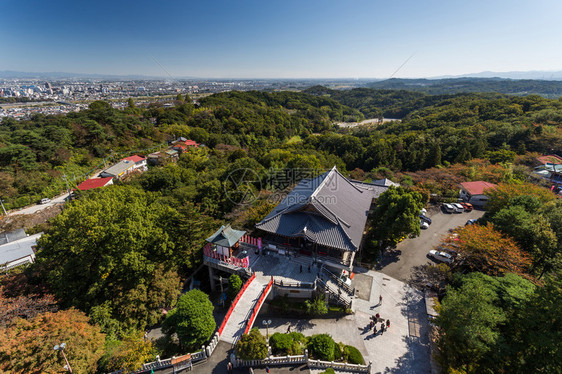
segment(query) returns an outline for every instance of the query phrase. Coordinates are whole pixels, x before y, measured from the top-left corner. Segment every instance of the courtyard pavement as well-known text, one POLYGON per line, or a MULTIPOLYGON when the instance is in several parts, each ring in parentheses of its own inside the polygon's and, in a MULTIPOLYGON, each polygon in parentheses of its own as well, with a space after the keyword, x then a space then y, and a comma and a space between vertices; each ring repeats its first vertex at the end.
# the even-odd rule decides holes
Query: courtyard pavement
MULTIPOLYGON (((286 333, 290 324, 292 331, 298 331, 307 336, 322 333, 328 333, 338 342, 354 346, 360 350, 366 362, 372 361, 372 373, 430 373, 430 352, 428 334, 428 323, 423 294, 400 281, 378 272, 372 271, 360 272, 357 268, 360 282, 357 286, 362 298, 354 298, 352 307, 354 314, 335 319, 317 319, 305 320, 280 318, 265 312, 258 315, 255 326, 265 335, 267 330, 260 322, 264 319, 273 320, 268 330, 270 335, 276 332, 286 333), (373 335, 368 329, 370 318, 376 314, 380 314, 381 319, 390 319, 391 327, 382 334, 373 335), (383 298, 379 304, 381 294, 383 298)), ((269 268, 268 273, 275 272, 275 268, 269 268)), ((299 271, 298 278, 304 277, 299 271)), ((280 263, 289 263, 292 261, 281 261, 280 263)), ((380 321, 376 327, 380 331, 380 321)))

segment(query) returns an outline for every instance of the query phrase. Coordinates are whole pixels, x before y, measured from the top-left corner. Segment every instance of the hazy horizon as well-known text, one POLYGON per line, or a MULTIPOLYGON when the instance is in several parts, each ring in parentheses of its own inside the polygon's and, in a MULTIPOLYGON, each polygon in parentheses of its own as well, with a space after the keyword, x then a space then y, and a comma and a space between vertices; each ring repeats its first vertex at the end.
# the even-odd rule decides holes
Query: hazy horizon
POLYGON ((346 4, 336 1, 225 1, 172 1, 161 4, 143 1, 133 3, 101 1, 95 3, 10 1, 0 3, 0 11, 7 16, 0 25, 1 41, 0 71, 43 73, 63 72, 74 74, 111 75, 121 76, 132 75, 167 78, 232 79, 345 79, 434 78, 492 73, 534 72, 546 75, 562 71, 562 50, 559 36, 562 32, 558 17, 562 10, 562 3, 550 0, 529 3, 521 1, 477 1, 469 3, 404 1, 397 3, 358 0, 346 4))

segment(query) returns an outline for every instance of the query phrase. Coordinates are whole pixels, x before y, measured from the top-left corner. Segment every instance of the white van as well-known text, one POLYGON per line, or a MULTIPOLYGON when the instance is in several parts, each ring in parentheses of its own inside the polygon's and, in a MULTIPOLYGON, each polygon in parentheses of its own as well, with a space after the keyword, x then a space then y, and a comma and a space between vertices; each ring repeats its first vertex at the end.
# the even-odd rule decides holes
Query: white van
POLYGON ((442 206, 443 210, 447 213, 454 213, 455 211, 454 207, 450 204, 446 203, 443 203, 442 206))

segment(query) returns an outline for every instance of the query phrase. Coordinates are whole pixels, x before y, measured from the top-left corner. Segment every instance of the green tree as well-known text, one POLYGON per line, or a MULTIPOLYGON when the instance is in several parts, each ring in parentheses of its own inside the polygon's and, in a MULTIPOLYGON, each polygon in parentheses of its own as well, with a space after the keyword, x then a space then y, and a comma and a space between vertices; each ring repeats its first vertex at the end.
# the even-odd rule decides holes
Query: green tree
POLYGON ((439 315, 434 322, 441 329, 438 341, 438 359, 444 368, 453 369, 468 373, 495 372, 496 365, 504 361, 502 356, 511 350, 508 345, 512 343, 505 340, 503 336, 507 330, 513 328, 510 319, 523 307, 534 291, 535 287, 532 283, 514 274, 507 274, 502 277, 493 277, 478 273, 472 273, 465 276, 458 276, 439 307, 439 315))
POLYGON ((236 274, 232 274, 229 278, 229 291, 228 289, 230 299, 233 300, 236 296, 242 287, 243 283, 239 276, 236 274))
POLYGON ((514 348, 499 361, 505 363, 510 372, 525 373, 558 373, 562 372, 562 324, 562 317, 560 312, 562 308, 562 272, 558 268, 555 273, 549 274, 545 279, 544 287, 537 287, 534 293, 512 321, 511 325, 516 327, 507 330, 506 340, 513 343, 514 348))
POLYGON ((377 201, 377 205, 372 218, 373 231, 375 239, 381 240, 385 246, 396 244, 404 237, 410 235, 419 235, 420 231, 420 221, 419 217, 420 211, 423 207, 423 197, 419 192, 406 190, 402 187, 397 187, 391 186, 384 193, 380 195, 377 201))
POLYGON ((168 334, 177 333, 180 343, 184 348, 189 349, 197 348, 210 339, 216 327, 216 323, 213 316, 214 307, 210 301, 208 295, 199 290, 195 289, 182 295, 178 301, 176 308, 169 312, 163 324, 163 331, 168 334))
POLYGON ((178 292, 172 287, 174 275, 159 268, 159 264, 163 264, 169 269, 174 269, 182 254, 176 251, 174 240, 167 231, 177 212, 157 201, 158 196, 133 187, 112 187, 101 190, 94 190, 68 206, 61 214, 54 218, 49 229, 42 237, 39 244, 40 250, 37 254, 37 263, 42 270, 43 276, 63 305, 73 305, 88 313, 94 307, 110 301, 111 317, 130 327, 142 329, 149 323, 155 322, 154 316, 164 307, 170 307, 178 292), (149 300, 150 288, 164 291, 155 302, 149 300), (160 277, 167 279, 161 282, 160 277))
POLYGON ((0 329, 0 371, 7 373, 17 373, 62 372, 65 363, 61 354, 52 348, 56 345, 66 343, 65 353, 75 373, 96 373, 97 362, 104 352, 104 336, 98 326, 92 326, 85 314, 75 309, 69 309, 54 313, 48 312, 39 315, 29 320, 17 319, 8 327, 0 329))
POLYGON ((268 353, 267 344, 265 337, 261 334, 257 328, 252 328, 249 333, 242 336, 236 345, 236 350, 238 357, 244 360, 260 360, 266 358, 268 353))
POLYGON ((540 215, 528 213, 522 205, 513 205, 501 210, 495 215, 492 220, 496 228, 514 238, 519 244, 533 259, 533 268, 535 273, 540 276, 552 268, 554 259, 558 253, 558 246, 556 234, 552 229, 548 220, 540 215))

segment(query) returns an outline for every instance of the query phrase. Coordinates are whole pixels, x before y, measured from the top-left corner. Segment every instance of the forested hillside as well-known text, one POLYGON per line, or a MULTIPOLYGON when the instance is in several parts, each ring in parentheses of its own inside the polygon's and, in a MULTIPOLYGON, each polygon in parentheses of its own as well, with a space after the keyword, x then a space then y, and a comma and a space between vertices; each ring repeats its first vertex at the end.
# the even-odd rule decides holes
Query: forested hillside
POLYGON ((526 95, 535 94, 551 98, 557 98, 562 96, 562 81, 555 81, 528 79, 518 79, 514 80, 510 79, 492 78, 457 78, 435 79, 405 79, 393 78, 386 80, 374 82, 368 86, 378 89, 386 89, 415 91, 438 95, 443 94, 495 92, 512 95, 526 95))
MULTIPOLYGON (((459 182, 482 179, 501 184, 490 203, 494 209, 483 219, 488 225, 473 225, 456 233, 464 240, 454 248, 474 256, 456 268, 435 270, 451 283, 451 292, 443 301, 442 315, 438 321, 444 332, 439 342, 441 364, 453 368, 469 367, 503 371, 505 367, 490 352, 514 355, 512 350, 532 343, 533 336, 512 334, 502 321, 527 321, 538 316, 550 298, 559 302, 560 244, 561 219, 559 199, 548 189, 524 183, 528 178, 528 168, 537 154, 562 153, 562 101, 533 96, 511 97, 498 94, 464 94, 438 96, 402 91, 363 89, 342 92, 314 86, 305 93, 228 92, 209 96, 196 103, 180 95, 170 108, 157 103, 139 109, 131 99, 127 108, 119 111, 103 101, 93 102, 87 111, 61 116, 38 116, 26 121, 4 119, 0 125, 0 196, 8 207, 18 207, 58 193, 64 188, 63 173, 74 185, 93 170, 129 154, 144 154, 165 148, 169 140, 182 136, 206 145, 183 152, 177 161, 152 167, 112 186, 78 193, 78 198, 66 204, 63 212, 37 230, 43 230, 35 265, 0 280, 0 357, 15 347, 13 342, 25 339, 16 325, 1 329, 2 320, 7 325, 20 304, 26 308, 20 323, 41 336, 50 336, 58 326, 91 326, 86 337, 74 340, 81 350, 96 352, 86 364, 90 371, 106 372, 127 366, 134 369, 157 354, 171 356, 199 348, 208 338, 181 347, 174 343, 156 347, 142 339, 142 331, 163 321, 162 309, 170 310, 175 306, 184 282, 202 261, 201 250, 205 238, 226 222, 249 230, 275 206, 282 194, 302 178, 336 166, 345 175, 367 181, 388 176, 403 185, 378 208, 379 217, 392 217, 382 212, 396 200, 426 202, 431 195, 456 201, 459 182), (512 336, 514 343, 506 347, 501 339, 488 339, 483 346, 479 336, 456 330, 458 314, 466 319, 466 324, 482 321, 487 334, 512 336), (402 121, 343 130, 333 123, 390 114, 402 121), (476 309, 483 317, 477 320, 461 313, 474 303, 473 294, 463 291, 475 288, 489 295, 476 309), (462 358, 448 348, 453 343, 462 348, 462 358), (513 295, 500 303, 494 293, 505 294, 513 295), (39 332, 40 321, 55 321, 39 332), (514 261, 501 261, 506 250, 514 261), (487 318, 491 315, 501 315, 501 322, 487 318), (476 344, 480 356, 470 356, 476 344), (504 273, 518 274, 497 280, 504 273)), ((373 262, 379 255, 379 243, 399 242, 413 231, 373 220, 358 259, 373 262)), ((19 355, 36 357, 36 349, 52 352, 52 345, 16 344, 19 355)), ((418 205, 411 220, 419 232, 418 205)), ((8 360, 0 370, 19 370, 8 360)), ((526 352, 521 365, 531 363, 532 352, 526 352)), ((548 341, 557 341, 557 335, 543 330, 548 341)), ((548 355, 554 344, 539 348, 548 355)), ((537 367, 549 367, 551 360, 545 359, 537 367)), ((555 327, 555 318, 544 323, 555 327)))

